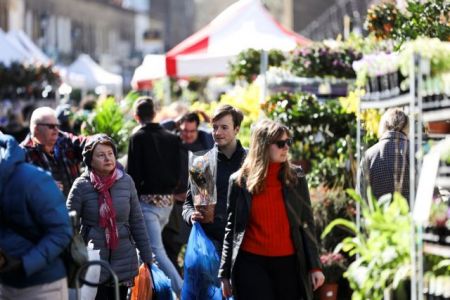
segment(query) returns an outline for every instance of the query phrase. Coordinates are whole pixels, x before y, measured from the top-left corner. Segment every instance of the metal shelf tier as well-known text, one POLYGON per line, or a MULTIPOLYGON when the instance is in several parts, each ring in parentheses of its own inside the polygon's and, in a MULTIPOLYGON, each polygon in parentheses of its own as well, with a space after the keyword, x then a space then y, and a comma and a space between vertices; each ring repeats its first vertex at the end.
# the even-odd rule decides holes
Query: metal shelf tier
POLYGON ((423 112, 422 117, 423 122, 430 122, 437 121, 450 120, 450 108, 446 108, 448 109, 437 110, 433 111, 423 112))
POLYGON ((411 96, 410 94, 406 94, 393 98, 381 100, 365 101, 361 101, 360 106, 361 109, 378 109, 394 107, 406 105, 409 105, 411 100, 411 96))
POLYGON ((441 245, 437 244, 427 243, 427 241, 424 245, 423 252, 429 254, 435 255, 447 258, 450 258, 450 246, 441 245))

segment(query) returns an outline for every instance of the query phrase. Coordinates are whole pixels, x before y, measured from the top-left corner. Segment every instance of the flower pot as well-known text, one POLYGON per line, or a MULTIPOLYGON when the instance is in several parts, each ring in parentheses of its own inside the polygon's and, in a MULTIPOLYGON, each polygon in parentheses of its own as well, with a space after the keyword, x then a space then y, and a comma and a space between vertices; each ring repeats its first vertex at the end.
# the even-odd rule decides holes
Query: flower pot
POLYGON ((338 284, 336 283, 324 283, 324 285, 323 286, 319 288, 318 293, 319 300, 337 300, 338 286, 338 284))
POLYGON ((445 134, 450 133, 450 121, 434 121, 428 123, 428 131, 429 133, 438 134, 445 134))

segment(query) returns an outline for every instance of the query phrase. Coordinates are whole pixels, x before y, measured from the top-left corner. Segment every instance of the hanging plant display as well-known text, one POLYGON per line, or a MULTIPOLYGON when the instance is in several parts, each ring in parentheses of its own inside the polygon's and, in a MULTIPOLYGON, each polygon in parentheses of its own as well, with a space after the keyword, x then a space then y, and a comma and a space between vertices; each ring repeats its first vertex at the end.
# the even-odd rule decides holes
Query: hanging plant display
POLYGON ((58 86, 61 82, 60 76, 51 65, 26 65, 18 63, 13 63, 8 67, 1 63, 0 64, 0 99, 10 98, 8 99, 23 98, 27 99, 30 98, 45 98, 53 89, 53 87, 58 86))
POLYGON ((387 39, 392 37, 399 12, 395 4, 389 3, 386 3, 378 5, 374 5, 368 10, 367 15, 365 26, 368 31, 374 33, 377 38, 382 39, 387 39))
MULTIPOLYGON (((261 54, 261 50, 251 49, 247 49, 247 50, 240 52, 237 57, 230 65, 230 71, 228 76, 228 80, 233 83, 239 80, 244 80, 249 83, 253 81, 260 72, 261 54)), ((281 65, 285 60, 285 56, 281 51, 277 50, 270 50, 268 53, 268 67, 273 66, 277 67, 281 65)))

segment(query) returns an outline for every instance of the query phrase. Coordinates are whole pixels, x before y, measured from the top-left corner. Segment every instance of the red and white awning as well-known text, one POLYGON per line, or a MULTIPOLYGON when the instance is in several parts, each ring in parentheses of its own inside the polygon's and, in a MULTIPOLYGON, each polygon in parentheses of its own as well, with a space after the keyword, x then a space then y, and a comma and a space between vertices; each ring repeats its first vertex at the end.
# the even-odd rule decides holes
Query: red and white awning
POLYGON ((309 44, 309 40, 285 28, 273 18, 259 0, 240 0, 230 6, 215 18, 211 23, 176 46, 165 55, 165 71, 155 70, 155 68, 161 68, 162 57, 155 57, 144 60, 143 64, 136 71, 133 81, 136 85, 140 82, 157 78, 161 73, 173 77, 205 76, 222 75, 228 73, 228 63, 240 52, 249 48, 269 50, 274 49, 289 51, 300 45, 309 44), (152 65, 145 63, 148 62, 153 61, 152 65), (154 62, 159 59, 158 63, 154 62))

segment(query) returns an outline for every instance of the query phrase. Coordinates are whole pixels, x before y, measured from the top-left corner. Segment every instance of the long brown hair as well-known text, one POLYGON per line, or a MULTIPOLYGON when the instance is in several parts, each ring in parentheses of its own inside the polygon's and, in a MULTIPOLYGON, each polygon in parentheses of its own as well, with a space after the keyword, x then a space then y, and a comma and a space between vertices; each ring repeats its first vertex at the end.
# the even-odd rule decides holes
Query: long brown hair
MULTIPOLYGON (((269 149, 270 145, 282 137, 283 133, 286 133, 290 138, 291 134, 287 127, 278 122, 266 119, 263 119, 257 123, 252 129, 250 140, 250 147, 247 155, 241 167, 238 172, 238 183, 242 186, 246 181, 246 188, 253 194, 257 194, 263 191, 266 181, 267 172, 270 160, 269 149)), ((288 159, 286 162, 282 163, 281 172, 281 177, 285 184, 290 185, 296 182, 296 175, 288 159)))

